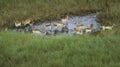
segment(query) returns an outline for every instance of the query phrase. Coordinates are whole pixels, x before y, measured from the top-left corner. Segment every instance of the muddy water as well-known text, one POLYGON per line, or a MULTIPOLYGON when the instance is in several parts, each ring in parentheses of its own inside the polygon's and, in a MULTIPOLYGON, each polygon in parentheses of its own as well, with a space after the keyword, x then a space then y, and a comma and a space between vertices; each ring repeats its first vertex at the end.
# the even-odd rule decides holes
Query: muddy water
MULTIPOLYGON (((92 23, 93 25, 92 32, 91 33, 95 32, 100 31, 101 27, 100 29, 101 25, 101 24, 96 21, 96 14, 88 14, 90 15, 80 16, 73 16, 68 18, 68 19, 65 23, 67 24, 65 28, 64 28, 60 26, 56 29, 54 29, 54 24, 59 21, 61 20, 46 21, 42 23, 38 23, 38 24, 32 26, 28 26, 23 29, 19 29, 21 31, 31 32, 32 30, 37 29, 41 30, 43 33, 43 34, 54 35, 66 34, 73 35, 75 34, 74 29, 76 26, 76 25, 80 24, 84 24, 85 26, 85 28, 89 28, 92 23), (48 24, 52 25, 51 26, 51 28, 47 29, 45 29, 45 25, 48 24)), ((18 29, 14 29, 12 30, 14 31, 18 31, 18 29)), ((89 34, 84 32, 83 32, 83 34, 89 34)))

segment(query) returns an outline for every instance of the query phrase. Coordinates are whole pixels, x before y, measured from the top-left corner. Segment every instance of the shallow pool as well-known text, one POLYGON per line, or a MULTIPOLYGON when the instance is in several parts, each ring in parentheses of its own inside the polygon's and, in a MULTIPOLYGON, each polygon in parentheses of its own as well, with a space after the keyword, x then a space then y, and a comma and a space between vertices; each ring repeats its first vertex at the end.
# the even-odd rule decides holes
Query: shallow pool
MULTIPOLYGON (((37 29, 41 30, 43 33, 43 34, 54 35, 66 34, 73 35, 75 34, 74 27, 75 29, 76 25, 82 24, 86 27, 84 28, 90 28, 90 25, 93 24, 92 32, 89 33, 91 33, 95 32, 100 31, 101 27, 101 24, 96 21, 96 14, 94 13, 95 14, 91 14, 83 16, 75 16, 69 17, 67 21, 63 23, 67 24, 66 25, 64 28, 61 26, 60 26, 55 29, 54 28, 54 24, 60 21, 60 20, 46 21, 42 23, 41 22, 32 26, 28 26, 23 29, 19 29, 20 30, 28 32, 32 32, 32 30, 37 29), (51 25, 51 28, 46 29, 45 26, 46 24, 51 25)), ((14 31, 18 31, 18 29, 14 29, 12 30, 14 31)), ((84 32, 83 32, 83 34, 89 34, 84 32)))

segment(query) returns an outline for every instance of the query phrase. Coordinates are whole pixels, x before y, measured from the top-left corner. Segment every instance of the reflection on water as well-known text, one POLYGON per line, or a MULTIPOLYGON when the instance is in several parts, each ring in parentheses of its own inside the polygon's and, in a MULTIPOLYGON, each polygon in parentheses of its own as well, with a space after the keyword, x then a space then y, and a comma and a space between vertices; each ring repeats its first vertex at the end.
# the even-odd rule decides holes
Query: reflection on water
MULTIPOLYGON (((65 24, 64 28, 61 23, 61 26, 58 22, 58 26, 57 23, 58 21, 59 23, 59 20, 55 21, 47 21, 40 24, 37 24, 32 26, 28 26, 23 29, 19 29, 19 30, 23 30, 27 32, 32 32, 32 30, 38 29, 44 33, 42 34, 48 34, 49 36, 49 34, 53 35, 64 34, 68 34, 72 35, 76 33, 77 32, 73 30, 75 29, 77 25, 84 25, 85 29, 80 29, 78 30, 82 31, 83 34, 87 34, 85 31, 86 28, 90 28, 91 24, 93 24, 93 26, 90 33, 100 31, 101 24, 100 26, 100 24, 96 22, 96 14, 88 14, 90 15, 82 16, 77 16, 69 17, 67 21, 63 23, 65 24)), ((14 29, 14 31, 18 31, 18 29, 14 29)))

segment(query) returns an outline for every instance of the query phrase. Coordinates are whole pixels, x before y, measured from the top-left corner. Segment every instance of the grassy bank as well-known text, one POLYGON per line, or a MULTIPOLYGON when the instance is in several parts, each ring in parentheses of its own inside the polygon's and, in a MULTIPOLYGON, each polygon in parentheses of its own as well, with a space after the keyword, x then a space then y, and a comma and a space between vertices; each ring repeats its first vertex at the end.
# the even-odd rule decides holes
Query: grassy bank
POLYGON ((26 19, 32 18, 33 19, 37 22, 46 20, 50 20, 50 16, 53 19, 58 19, 63 15, 66 13, 70 14, 71 15, 81 15, 89 13, 93 13, 99 11, 100 9, 103 13, 98 16, 99 17, 101 22, 105 23, 109 22, 106 20, 113 18, 114 23, 115 22, 119 22, 119 19, 116 20, 116 16, 118 19, 120 15, 119 2, 119 0, 0 0, 0 25, 1 29, 6 27, 10 27, 14 25, 15 20, 22 21, 26 19))
POLYGON ((105 24, 111 24, 112 23, 113 24, 114 23, 119 25, 120 27, 120 18, 119 20, 120 16, 120 6, 119 2, 117 3, 113 3, 109 4, 109 8, 102 12, 98 17, 98 18, 100 21, 98 22, 105 24))
POLYGON ((0 32, 0 67, 119 67, 120 65, 120 44, 120 35, 118 35, 120 32, 112 31, 105 31, 107 32, 102 32, 98 35, 94 36, 95 35, 85 36, 65 36, 45 37, 37 36, 30 34, 19 33, 7 32, 0 32), (114 35, 115 33, 116 35, 114 35))
POLYGON ((113 30, 102 31, 98 33, 94 33, 93 35, 77 36, 54 36, 56 37, 48 36, 42 36, 34 35, 27 33, 21 33, 7 32, 1 31, 0 34, 0 67, 120 67, 120 28, 120 18, 120 5, 120 1, 118 0, 0 0, 0 29, 2 29, 6 27, 11 27, 15 24, 14 23, 16 20, 21 21, 31 18, 35 20, 36 22, 53 19, 59 19, 63 14, 67 13, 71 15, 82 15, 99 11, 101 11, 101 13, 96 17, 98 17, 97 21, 101 23, 106 25, 109 24, 113 24, 113 23, 117 24, 113 29, 113 30))

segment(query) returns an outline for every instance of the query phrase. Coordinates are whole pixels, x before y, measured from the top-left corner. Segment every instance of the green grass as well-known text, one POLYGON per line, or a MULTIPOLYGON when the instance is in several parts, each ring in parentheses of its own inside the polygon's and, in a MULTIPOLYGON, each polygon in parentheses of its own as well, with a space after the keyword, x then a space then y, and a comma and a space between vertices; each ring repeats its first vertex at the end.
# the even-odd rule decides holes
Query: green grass
POLYGON ((102 31, 98 33, 94 33, 93 35, 77 36, 54 36, 56 37, 48 36, 42 36, 34 35, 26 33, 21 33, 7 32, 1 31, 0 34, 0 67, 120 67, 120 28, 120 18, 120 5, 120 1, 118 0, 0 0, 0 30, 7 27, 11 27, 13 26, 15 21, 18 20, 18 21, 22 21, 26 19, 31 18, 37 22, 42 21, 53 19, 59 19, 63 14, 67 13, 71 15, 82 15, 99 11, 101 11, 101 13, 97 16, 98 20, 98 22, 106 25, 115 23, 116 25, 113 30, 102 31))
POLYGON ((88 36, 89 35, 81 36, 57 36, 53 37, 49 36, 40 36, 29 34, 22 33, 4 32, 0 32, 0 67, 119 67, 120 65, 120 36, 120 32, 112 31, 102 31, 101 33, 95 36, 96 35, 92 35, 88 36))
MULTIPOLYGON (((99 16, 101 19, 101 23, 107 23, 106 19, 111 19, 112 16, 114 22, 116 22, 116 17, 120 18, 119 15, 120 17, 119 13, 120 15, 119 2, 120 4, 119 0, 0 0, 0 25, 1 29, 5 28, 6 27, 11 27, 13 26, 15 21, 17 20, 21 22, 22 21, 26 19, 32 18, 36 23, 40 21, 43 21, 53 19, 58 19, 63 15, 66 13, 70 14, 71 15, 81 15, 85 14, 92 13, 99 11, 100 11, 104 12, 99 16), (107 9, 109 8, 110 10, 108 11, 107 9), (113 10, 114 9, 116 10, 113 10), (108 17, 109 16, 111 17, 108 17)), ((117 21, 118 23, 118 18, 117 21)))

